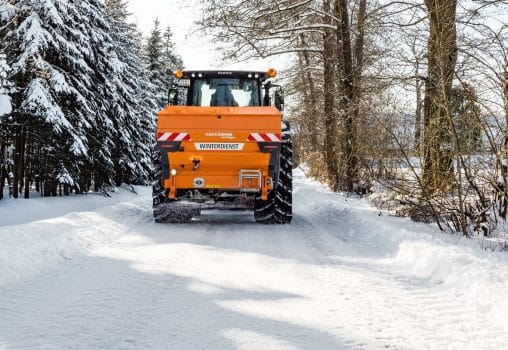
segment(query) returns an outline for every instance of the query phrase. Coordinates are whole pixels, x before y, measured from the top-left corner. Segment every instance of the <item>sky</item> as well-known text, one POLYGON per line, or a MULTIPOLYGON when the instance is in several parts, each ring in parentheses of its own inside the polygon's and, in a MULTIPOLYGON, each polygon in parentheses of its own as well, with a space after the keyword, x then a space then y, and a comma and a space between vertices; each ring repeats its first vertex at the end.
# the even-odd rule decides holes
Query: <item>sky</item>
POLYGON ((161 24, 161 28, 166 28, 169 24, 174 34, 174 39, 178 52, 182 56, 186 69, 204 70, 205 69, 235 69, 264 70, 272 66, 279 70, 283 68, 280 61, 274 60, 257 60, 253 62, 246 62, 237 64, 230 62, 226 63, 221 61, 219 53, 213 43, 201 33, 193 32, 194 27, 193 23, 199 16, 200 0, 188 0, 184 1, 172 0, 129 0, 129 9, 132 14, 132 19, 138 26, 146 37, 153 27, 155 18, 158 17, 161 24))

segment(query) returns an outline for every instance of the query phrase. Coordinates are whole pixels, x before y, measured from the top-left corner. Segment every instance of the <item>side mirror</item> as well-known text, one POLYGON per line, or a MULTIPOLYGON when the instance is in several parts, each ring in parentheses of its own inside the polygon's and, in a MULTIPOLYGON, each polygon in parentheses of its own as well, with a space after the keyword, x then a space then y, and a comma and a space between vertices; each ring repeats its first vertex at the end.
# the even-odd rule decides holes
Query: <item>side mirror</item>
POLYGON ((176 105, 178 104, 178 100, 179 94, 177 89, 170 89, 168 95, 168 99, 169 105, 176 105))
POLYGON ((281 111, 284 111, 284 92, 280 89, 279 89, 275 91, 274 98, 274 103, 275 107, 281 111))

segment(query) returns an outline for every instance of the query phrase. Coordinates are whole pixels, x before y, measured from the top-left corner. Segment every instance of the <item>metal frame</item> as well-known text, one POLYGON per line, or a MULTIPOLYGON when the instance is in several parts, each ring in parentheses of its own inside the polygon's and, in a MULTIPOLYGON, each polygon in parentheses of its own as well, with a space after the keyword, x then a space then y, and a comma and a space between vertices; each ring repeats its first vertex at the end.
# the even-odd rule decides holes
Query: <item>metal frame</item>
POLYGON ((262 185, 262 174, 261 170, 247 169, 241 169, 239 175, 239 185, 240 191, 247 192, 256 192, 260 190, 262 185), (253 188, 244 188, 243 185, 243 180, 246 179, 257 179, 258 181, 258 187, 257 189, 253 188))

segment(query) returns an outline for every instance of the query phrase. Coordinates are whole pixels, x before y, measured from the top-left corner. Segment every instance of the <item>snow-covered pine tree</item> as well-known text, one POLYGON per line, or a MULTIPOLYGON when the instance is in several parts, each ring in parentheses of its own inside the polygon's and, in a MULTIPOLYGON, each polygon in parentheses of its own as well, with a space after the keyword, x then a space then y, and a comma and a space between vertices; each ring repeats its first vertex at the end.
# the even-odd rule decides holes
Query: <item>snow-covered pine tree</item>
POLYGON ((107 0, 105 4, 109 19, 113 25, 112 35, 117 45, 113 51, 114 58, 112 68, 112 73, 110 91, 114 91, 117 96, 111 100, 110 110, 114 127, 117 132, 117 140, 113 149, 113 159, 115 171, 115 180, 117 184, 124 182, 147 183, 150 177, 150 157, 155 125, 155 115, 157 108, 155 100, 156 89, 154 85, 149 82, 149 75, 143 65, 141 46, 141 35, 134 24, 128 23, 128 14, 126 2, 122 0, 107 0))
POLYGON ((132 28, 132 25, 127 23, 130 14, 127 9, 127 0, 105 0, 104 2, 109 19, 116 22, 118 25, 122 26, 124 30, 128 28, 128 29, 132 28))
POLYGON ((163 65, 164 79, 166 82, 173 81, 174 77, 173 72, 178 69, 182 68, 183 64, 182 58, 180 56, 177 52, 173 39, 173 33, 170 26, 167 26, 163 34, 162 41, 163 46, 162 61, 163 65))
POLYGON ((17 148, 20 155, 19 164, 15 164, 15 176, 25 179, 25 188, 32 176, 37 176, 45 183, 45 195, 56 195, 58 183, 77 187, 80 170, 86 163, 88 155, 88 147, 85 131, 90 125, 87 120, 94 113, 89 105, 84 86, 80 83, 85 80, 91 70, 83 58, 83 48, 87 46, 86 39, 78 28, 87 21, 77 9, 73 1, 39 0, 14 0, 1 5, 2 46, 12 67, 12 78, 17 90, 13 97, 13 121, 22 125, 22 136, 17 148), (32 161, 29 174, 26 165, 27 157, 32 161), (31 157, 27 150, 38 153, 38 157, 31 157), (27 133, 36 137, 27 138, 27 133))
POLYGON ((10 69, 6 61, 6 55, 0 50, 0 200, 3 199, 3 187, 9 171, 10 165, 12 162, 8 148, 10 144, 10 140, 7 123, 3 123, 4 120, 8 122, 8 118, 12 111, 12 103, 10 95, 13 93, 13 85, 8 79, 8 74, 10 69))
MULTIPOLYGON (((122 39, 115 36, 115 22, 111 21, 106 7, 97 0, 81 1, 78 5, 80 10, 88 19, 94 19, 81 28, 88 39, 87 48, 88 55, 86 59, 92 69, 91 82, 95 87, 90 100, 96 111, 95 118, 96 125, 89 136, 91 169, 83 169, 82 178, 88 189, 92 184, 97 192, 103 185, 112 186, 115 181, 115 160, 114 150, 118 142, 118 130, 115 126, 116 122, 112 106, 120 97, 117 93, 115 87, 118 78, 116 74, 121 65, 118 61, 116 49, 122 39)), ((120 158, 120 154, 115 157, 120 158)))
POLYGON ((142 35, 138 30, 134 46, 139 65, 137 66, 140 77, 137 84, 138 126, 136 130, 138 131, 137 139, 139 140, 135 153, 137 156, 137 165, 139 169, 138 173, 140 177, 138 181, 146 182, 146 179, 151 180, 152 161, 151 157, 155 139, 156 113, 161 109, 157 102, 157 86, 147 79, 149 73, 142 63, 143 52, 142 35))
POLYGON ((166 70, 167 66, 164 60, 165 52, 162 33, 160 29, 160 23, 157 17, 154 22, 154 26, 146 43, 145 52, 146 66, 150 75, 150 81, 156 86, 157 92, 157 105, 161 108, 167 105, 167 92, 169 87, 170 81, 167 80, 167 74, 166 70))
POLYGON ((162 59, 163 51, 162 34, 160 28, 160 22, 157 17, 154 22, 154 26, 149 37, 147 41, 146 48, 146 52, 147 66, 148 70, 154 74, 162 71, 164 65, 162 59))
POLYGON ((16 0, 10 1, 0 0, 0 49, 5 50, 16 88, 13 98, 13 122, 23 125, 24 137, 20 146, 21 157, 19 163, 29 165, 30 172, 20 165, 18 177, 28 184, 33 178, 46 195, 55 195, 59 185, 64 184, 67 190, 72 186, 78 191, 88 190, 94 182, 96 187, 122 182, 139 183, 148 181, 156 106, 154 97, 156 89, 150 82, 142 61, 140 34, 132 24, 128 24, 125 1, 108 1, 108 12, 100 0, 16 0))

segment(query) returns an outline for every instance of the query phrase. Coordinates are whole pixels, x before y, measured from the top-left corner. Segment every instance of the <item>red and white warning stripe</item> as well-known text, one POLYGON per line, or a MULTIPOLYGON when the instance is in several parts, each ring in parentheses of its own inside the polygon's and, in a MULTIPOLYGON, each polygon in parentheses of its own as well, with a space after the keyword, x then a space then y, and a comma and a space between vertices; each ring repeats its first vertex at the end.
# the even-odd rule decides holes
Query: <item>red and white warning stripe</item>
POLYGON ((191 139, 189 134, 187 133, 180 133, 174 132, 176 133, 167 132, 169 133, 158 133, 157 136, 157 141, 188 141, 191 139))
POLYGON ((251 133, 248 138, 249 141, 266 142, 279 142, 282 140, 281 135, 282 134, 270 133, 251 133))

